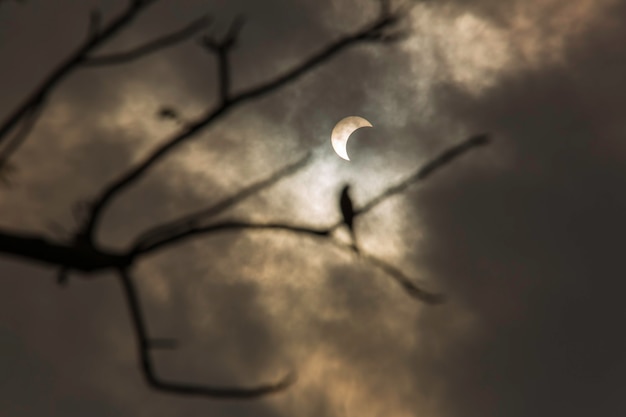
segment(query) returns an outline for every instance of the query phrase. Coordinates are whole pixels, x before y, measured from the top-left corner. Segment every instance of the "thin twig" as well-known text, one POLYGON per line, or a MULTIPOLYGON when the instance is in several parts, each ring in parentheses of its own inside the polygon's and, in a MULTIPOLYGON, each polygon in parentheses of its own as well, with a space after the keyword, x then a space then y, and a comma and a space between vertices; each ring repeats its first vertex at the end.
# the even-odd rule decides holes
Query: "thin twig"
POLYGON ((157 376, 151 357, 150 351, 154 342, 148 336, 147 329, 138 294, 132 279, 127 270, 119 269, 119 276, 123 291, 129 308, 136 340, 141 370, 145 380, 152 388, 174 394, 194 396, 202 396, 219 399, 248 398, 255 398, 282 391, 295 382, 295 374, 290 374, 283 378, 278 383, 264 384, 254 387, 245 388, 241 387, 215 387, 177 382, 166 381, 157 376))
POLYGON ((445 301, 445 296, 441 294, 430 292, 418 287, 412 280, 401 271, 395 267, 380 259, 368 254, 361 253, 360 255, 362 259, 367 261, 381 269, 398 283, 408 295, 418 300, 431 305, 440 304, 445 301))
MULTIPOLYGON (((21 130, 11 137, 12 130, 7 130, 5 137, 0 136, 0 169, 9 165, 10 164, 9 160, 14 153, 22 146, 32 131, 41 113, 46 96, 41 96, 32 102, 32 106, 26 109, 21 118, 16 121, 22 121, 21 130), (4 146, 1 145, 2 139, 9 142, 4 146)), ((12 128, 16 128, 15 124, 12 128)))
POLYGON ((208 16, 203 16, 183 28, 155 39, 144 44, 126 51, 103 55, 89 56, 82 63, 83 66, 98 66, 123 64, 143 57, 175 45, 188 39, 207 26, 210 21, 208 16))
MULTIPOLYGON (((290 225, 282 223, 266 223, 262 224, 235 220, 229 220, 208 226, 192 228, 177 234, 173 234, 166 238, 143 247, 136 252, 136 256, 143 256, 179 243, 184 240, 210 235, 224 231, 250 231, 254 230, 261 231, 284 231, 292 233, 307 235, 318 238, 331 238, 331 233, 331 228, 315 228, 304 226, 290 225)), ((390 276, 412 297, 428 304, 438 304, 444 301, 443 295, 432 293, 420 288, 398 269, 380 259, 365 253, 361 250, 358 254, 359 258, 374 265, 390 276)), ((347 245, 336 240, 330 239, 334 245, 353 252, 353 245, 347 245)))
POLYGON ((374 41, 383 42, 387 40, 375 36, 398 22, 400 16, 394 15, 385 16, 361 30, 351 35, 344 37, 323 50, 315 54, 301 64, 270 81, 268 81, 244 91, 232 98, 232 103, 239 103, 256 98, 296 80, 310 69, 316 67, 337 55, 337 53, 346 48, 362 42, 370 42, 374 41))
POLYGON ((222 231, 241 230, 281 230, 295 233, 312 235, 317 237, 330 235, 331 230, 327 228, 314 228, 303 226, 292 225, 281 223, 256 223, 234 220, 225 221, 206 226, 189 228, 181 232, 175 233, 146 245, 136 250, 135 255, 142 256, 155 251, 191 238, 211 234, 222 231))
MULTIPOLYGON (((457 145, 452 146, 424 165, 412 175, 406 179, 393 186, 388 188, 382 193, 372 199, 361 207, 354 210, 354 217, 359 216, 368 212, 384 201, 391 197, 404 191, 413 184, 424 180, 438 170, 464 154, 474 148, 488 144, 490 139, 488 134, 482 134, 473 136, 457 145)), ((333 225, 333 229, 340 227, 343 222, 339 222, 333 225)))
POLYGON ((243 26, 244 20, 241 15, 234 19, 226 33, 221 39, 217 39, 211 36, 204 36, 201 40, 201 44, 206 50, 215 55, 217 61, 218 71, 218 78, 219 94, 222 104, 226 104, 229 100, 231 84, 230 53, 235 46, 240 32, 243 26))
POLYGON ((180 234, 191 228, 196 227, 200 222, 223 212, 227 209, 253 195, 273 185, 284 178, 295 173, 307 165, 312 159, 312 154, 309 152, 302 158, 296 162, 287 166, 272 174, 268 177, 252 184, 242 189, 234 195, 226 198, 206 208, 180 217, 174 220, 156 226, 144 232, 135 240, 132 251, 135 252, 139 249, 148 246, 151 242, 155 242, 164 237, 170 236, 174 234, 180 234))
POLYGON ((11 139, 6 146, 0 148, 0 171, 9 163, 8 160, 11 155, 19 148, 26 139, 32 130, 42 112, 43 107, 43 103, 39 102, 34 104, 32 109, 29 110, 24 116, 21 127, 11 139))

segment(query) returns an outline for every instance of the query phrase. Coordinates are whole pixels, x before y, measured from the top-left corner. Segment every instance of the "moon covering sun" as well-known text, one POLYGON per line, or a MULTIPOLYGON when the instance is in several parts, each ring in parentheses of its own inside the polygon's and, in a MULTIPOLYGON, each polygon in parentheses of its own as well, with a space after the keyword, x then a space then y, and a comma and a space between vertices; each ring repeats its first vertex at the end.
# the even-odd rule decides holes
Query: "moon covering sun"
POLYGON ((349 116, 339 121, 332 130, 331 137, 331 143, 334 150, 338 156, 348 161, 350 161, 347 151, 347 144, 350 137, 353 132, 363 127, 373 127, 369 121, 359 116, 349 116))

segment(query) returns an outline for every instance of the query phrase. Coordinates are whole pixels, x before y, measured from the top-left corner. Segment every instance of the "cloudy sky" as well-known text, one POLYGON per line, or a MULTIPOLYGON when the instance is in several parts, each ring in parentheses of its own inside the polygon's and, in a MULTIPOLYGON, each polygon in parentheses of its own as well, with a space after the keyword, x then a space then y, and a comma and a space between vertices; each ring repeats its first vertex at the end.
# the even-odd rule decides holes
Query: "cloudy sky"
MULTIPOLYGON (((99 241, 107 247, 122 248, 146 228, 220 200, 312 152, 314 157, 303 169, 233 207, 226 217, 323 227, 339 221, 338 192, 350 182, 357 207, 401 180, 447 147, 477 133, 491 132, 493 143, 464 155, 427 181, 389 199, 356 221, 361 249, 397 267, 424 287, 447 294, 447 303, 431 307, 412 299, 383 271, 326 239, 281 232, 219 233, 155 253, 134 268, 151 335, 179 339, 179 349, 154 353, 158 373, 171 379, 218 385, 255 385, 297 370, 299 380, 289 390, 257 400, 231 401, 179 397, 149 390, 139 371, 130 319, 119 284, 111 273, 84 280, 76 275, 64 289, 55 284, 55 270, 0 255, 0 414, 10 416, 199 416, 482 417, 626 415, 626 346, 622 243, 626 230, 626 148, 624 144, 626 3, 615 0, 418 1, 402 23, 409 36, 394 45, 356 45, 281 90, 241 105, 180 148, 116 200, 105 215, 99 241), (328 138, 334 124, 347 115, 362 115, 375 126, 356 132, 348 147, 352 163, 333 155, 328 138)), ((11 187, 0 187, 0 226, 66 240, 76 226, 71 207, 96 195, 97 190, 179 128, 178 122, 155 117, 162 105, 174 108, 182 120, 192 119, 217 102, 215 60, 197 44, 196 38, 125 65, 79 68, 54 91, 30 138, 15 156, 11 187)), ((279 74, 329 43, 376 18, 375 0, 160 1, 97 52, 117 52, 181 27, 205 12, 213 17, 207 33, 221 34, 239 13, 247 18, 232 59, 235 92, 279 74)), ((106 21, 125 8, 125 0, 0 1, 0 121, 87 36, 90 11, 97 7, 106 21)))

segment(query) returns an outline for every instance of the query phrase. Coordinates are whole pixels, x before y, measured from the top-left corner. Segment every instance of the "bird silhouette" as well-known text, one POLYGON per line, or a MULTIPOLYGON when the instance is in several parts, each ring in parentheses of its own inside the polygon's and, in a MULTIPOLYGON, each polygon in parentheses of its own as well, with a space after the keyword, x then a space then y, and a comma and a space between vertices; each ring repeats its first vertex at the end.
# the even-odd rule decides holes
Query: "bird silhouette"
POLYGON ((342 189, 339 202, 341 211, 343 218, 343 222, 347 227, 350 233, 352 240, 353 244, 352 244, 354 251, 358 253, 358 249, 357 245, 356 236, 354 230, 354 208, 352 200, 349 193, 350 185, 346 184, 342 189))

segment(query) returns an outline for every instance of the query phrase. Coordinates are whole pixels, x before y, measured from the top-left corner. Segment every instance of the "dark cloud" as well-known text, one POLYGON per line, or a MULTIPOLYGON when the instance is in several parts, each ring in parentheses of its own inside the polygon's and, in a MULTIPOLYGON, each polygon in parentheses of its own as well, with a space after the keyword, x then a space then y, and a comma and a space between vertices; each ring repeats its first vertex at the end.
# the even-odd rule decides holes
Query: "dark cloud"
MULTIPOLYGON (((599 411, 616 416, 624 412, 617 388, 626 362, 623 352, 626 339, 617 329, 626 316, 619 300, 625 286, 620 274, 619 244, 625 225, 622 214, 626 202, 618 191, 623 187, 622 158, 614 153, 615 145, 621 140, 613 107, 620 107, 621 98, 610 92, 622 82, 606 80, 613 71, 621 71, 619 61, 611 60, 614 66, 600 65, 613 45, 608 39, 621 38, 623 31, 611 26, 578 35, 567 53, 567 65, 514 74, 476 100, 451 87, 439 103, 457 119, 473 126, 490 126, 498 140, 493 149, 508 160, 495 174, 479 167, 460 176, 450 172, 421 191, 417 212, 426 228, 426 245, 418 261, 438 279, 444 280, 451 297, 478 316, 478 331, 450 347, 433 371, 446 387, 442 402, 443 415, 582 415, 599 411)), ((437 337, 436 324, 427 331, 437 337)))

